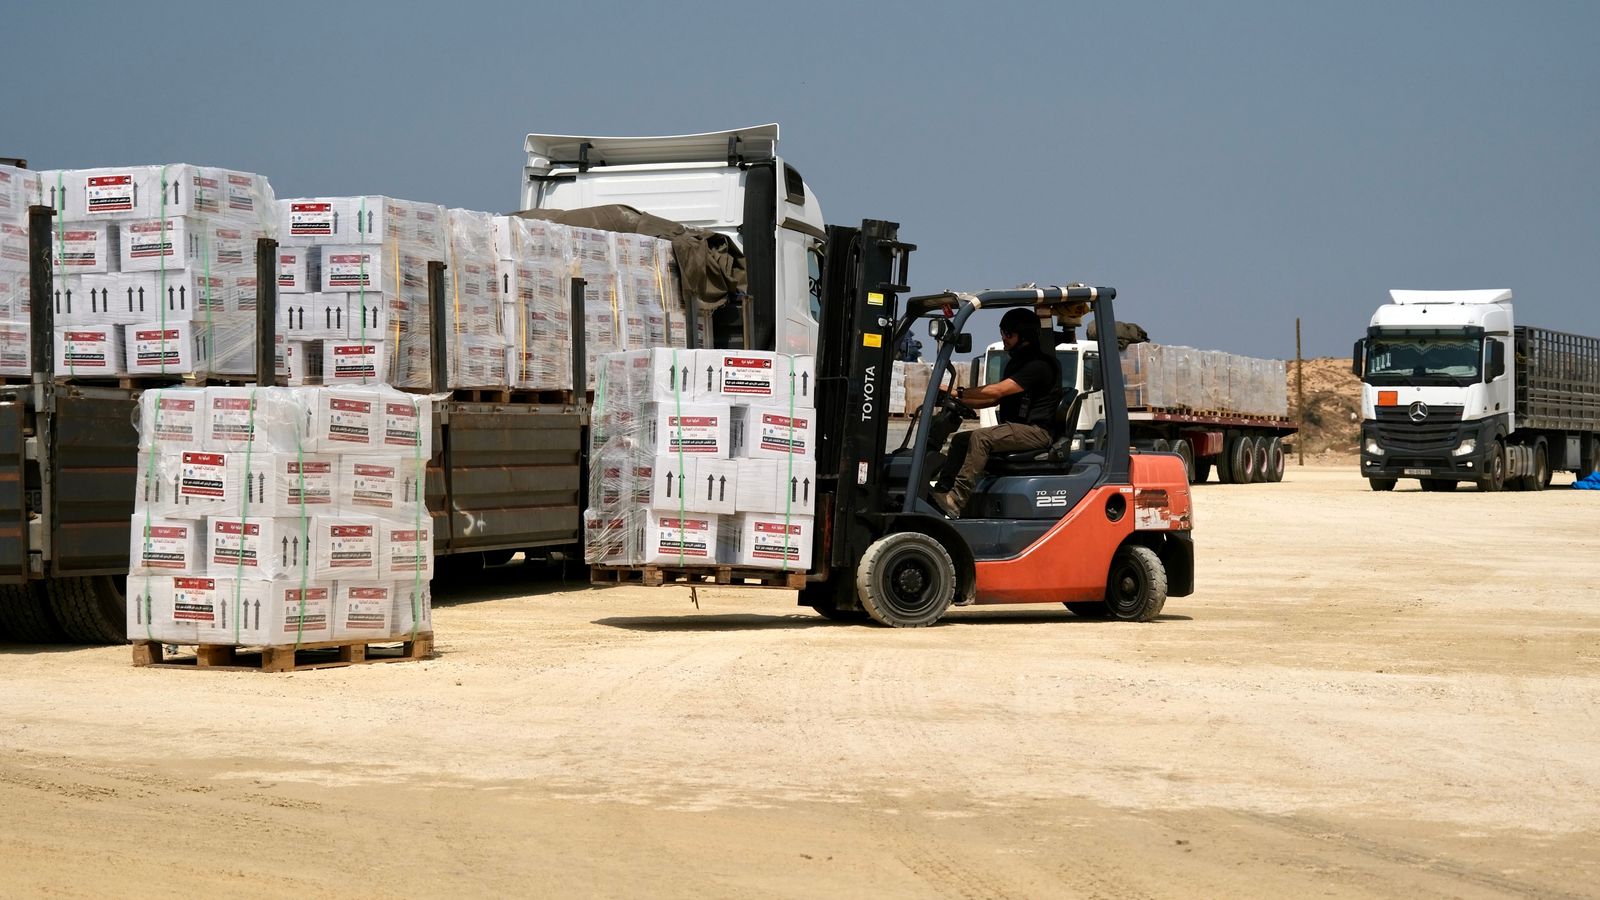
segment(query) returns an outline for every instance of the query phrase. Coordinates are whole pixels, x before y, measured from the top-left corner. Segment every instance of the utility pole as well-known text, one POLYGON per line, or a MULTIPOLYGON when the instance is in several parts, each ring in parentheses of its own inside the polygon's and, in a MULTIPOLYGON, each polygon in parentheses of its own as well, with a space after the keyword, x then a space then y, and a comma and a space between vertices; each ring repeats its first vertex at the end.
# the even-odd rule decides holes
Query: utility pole
POLYGON ((1304 467, 1305 422, 1306 418, 1303 379, 1303 362, 1301 346, 1301 319, 1296 317, 1296 384, 1298 420, 1297 425, 1297 432, 1299 436, 1296 442, 1299 466, 1304 467))

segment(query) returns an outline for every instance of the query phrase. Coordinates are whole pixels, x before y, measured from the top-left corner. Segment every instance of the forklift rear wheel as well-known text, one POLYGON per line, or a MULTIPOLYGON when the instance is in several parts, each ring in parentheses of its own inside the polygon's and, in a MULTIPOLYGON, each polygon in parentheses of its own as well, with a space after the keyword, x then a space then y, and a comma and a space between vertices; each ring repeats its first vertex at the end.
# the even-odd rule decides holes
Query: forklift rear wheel
POLYGON ((1149 621, 1159 615, 1165 603, 1168 589, 1166 571, 1156 551, 1141 545, 1126 545, 1119 550, 1112 561, 1106 592, 1106 605, 1112 618, 1127 621, 1149 621))
POLYGON ((1110 610, 1108 604, 1103 601, 1085 601, 1081 602, 1064 602, 1065 607, 1076 616, 1085 618, 1098 619, 1110 617, 1110 610))
POLYGON ((924 627, 934 623, 943 616, 955 598, 957 584, 954 563, 945 548, 931 536, 918 532, 899 532, 881 538, 868 547, 857 568, 856 583, 860 604, 875 621, 891 627, 924 627))

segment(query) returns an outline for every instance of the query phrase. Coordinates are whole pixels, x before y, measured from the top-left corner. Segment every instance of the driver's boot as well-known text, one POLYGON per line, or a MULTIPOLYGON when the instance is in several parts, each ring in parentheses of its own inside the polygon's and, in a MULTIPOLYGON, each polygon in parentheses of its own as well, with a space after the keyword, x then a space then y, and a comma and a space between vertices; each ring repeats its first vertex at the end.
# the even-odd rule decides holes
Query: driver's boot
POLYGON ((941 490, 935 490, 930 493, 930 498, 934 505, 944 512, 947 517, 953 519, 960 518, 961 511, 949 491, 941 490))

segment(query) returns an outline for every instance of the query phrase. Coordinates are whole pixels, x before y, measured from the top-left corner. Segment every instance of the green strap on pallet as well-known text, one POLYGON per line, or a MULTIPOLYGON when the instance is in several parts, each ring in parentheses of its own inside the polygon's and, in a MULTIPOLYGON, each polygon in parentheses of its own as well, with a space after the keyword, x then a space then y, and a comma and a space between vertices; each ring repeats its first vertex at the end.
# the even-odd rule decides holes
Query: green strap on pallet
POLYGON ((239 641, 241 627, 238 614, 242 595, 242 586, 244 579, 244 546, 248 533, 253 448, 255 440, 256 396, 257 388, 252 388, 249 401, 249 406, 244 478, 243 477, 244 495, 239 518, 240 524, 239 545, 234 588, 235 618, 235 645, 239 641))
MULTIPOLYGON (((676 418, 676 436, 675 441, 677 448, 679 488, 678 548, 679 566, 685 566, 685 531, 686 505, 684 485, 687 483, 685 453, 683 446, 682 386, 681 379, 673 378, 673 383, 676 418)), ((673 373, 678 372, 676 347, 672 353, 673 373)))
MULTIPOLYGON (((417 430, 414 445, 414 475, 417 480, 417 495, 414 507, 414 554, 412 560, 414 571, 414 580, 412 596, 412 618, 411 641, 415 641, 418 630, 421 589, 421 533, 420 524, 425 502, 425 469, 420 453, 422 442, 421 432, 423 425, 420 415, 420 405, 417 400, 411 399, 412 411, 417 430)), ((431 406, 430 408, 430 431, 431 429, 431 406)))

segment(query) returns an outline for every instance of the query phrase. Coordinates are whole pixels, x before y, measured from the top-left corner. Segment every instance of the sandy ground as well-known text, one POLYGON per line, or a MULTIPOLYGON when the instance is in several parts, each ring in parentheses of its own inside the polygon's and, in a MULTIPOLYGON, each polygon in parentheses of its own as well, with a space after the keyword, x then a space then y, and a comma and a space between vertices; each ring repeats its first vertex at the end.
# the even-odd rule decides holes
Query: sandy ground
POLYGON ((861 896, 896 897, 1595 896, 1600 890, 1600 580, 1593 569, 1600 496, 1558 488, 1543 494, 1369 493, 1350 467, 1291 469, 1283 485, 1198 487, 1199 590, 1149 625, 1091 622, 1045 606, 958 610, 940 627, 908 632, 825 622, 777 591, 705 590, 696 610, 683 589, 591 589, 513 570, 448 592, 436 615, 440 654, 431 661, 277 675, 131 669, 128 649, 0 648, 0 864, 6 896, 291 895, 861 896))

